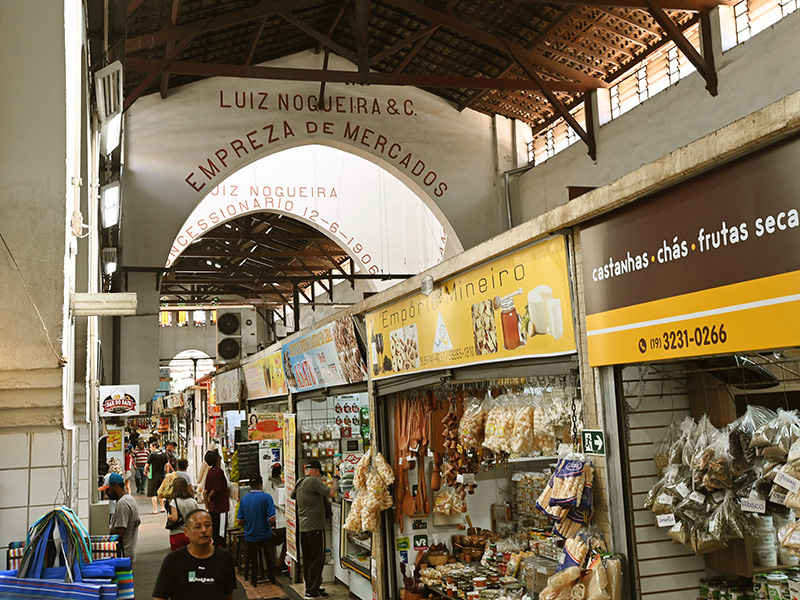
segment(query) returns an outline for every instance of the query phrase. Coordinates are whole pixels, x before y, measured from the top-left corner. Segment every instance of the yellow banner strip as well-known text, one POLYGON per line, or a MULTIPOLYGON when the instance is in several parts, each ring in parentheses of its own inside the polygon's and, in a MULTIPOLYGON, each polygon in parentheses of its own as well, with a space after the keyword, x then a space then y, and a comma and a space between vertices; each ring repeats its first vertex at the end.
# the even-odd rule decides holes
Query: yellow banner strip
POLYGON ((690 294, 633 307, 636 311, 623 309, 628 315, 652 317, 624 324, 615 324, 613 319, 598 319, 609 313, 595 315, 593 327, 588 333, 589 366, 657 361, 715 354, 759 350, 796 345, 800 335, 800 271, 690 294), (650 313, 646 306, 658 304, 650 313), (670 315, 665 309, 673 308, 670 315), (756 292, 761 299, 754 299, 756 292))
POLYGON ((800 271, 787 273, 654 301, 587 316, 587 335, 590 336, 656 325, 662 325, 684 320, 724 314, 773 305, 800 301, 800 271))

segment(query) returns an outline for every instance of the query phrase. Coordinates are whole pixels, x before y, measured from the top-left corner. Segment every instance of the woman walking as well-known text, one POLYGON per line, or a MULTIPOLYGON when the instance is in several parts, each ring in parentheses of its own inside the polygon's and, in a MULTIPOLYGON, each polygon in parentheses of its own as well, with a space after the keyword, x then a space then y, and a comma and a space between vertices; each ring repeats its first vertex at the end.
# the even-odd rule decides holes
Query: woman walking
POLYGON ((198 504, 192 496, 189 486, 185 479, 176 477, 173 483, 173 490, 171 502, 169 502, 167 527, 170 531, 170 547, 172 551, 188 545, 189 540, 184 531, 184 524, 185 518, 190 512, 199 508, 198 504))

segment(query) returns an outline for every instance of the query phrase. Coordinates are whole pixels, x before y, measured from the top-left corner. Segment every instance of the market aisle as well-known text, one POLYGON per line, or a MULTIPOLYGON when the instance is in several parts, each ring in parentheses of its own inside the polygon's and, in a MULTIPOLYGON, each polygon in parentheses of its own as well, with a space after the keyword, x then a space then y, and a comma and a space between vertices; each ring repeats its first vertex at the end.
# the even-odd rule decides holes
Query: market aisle
MULTIPOLYGON (((135 599, 140 600, 146 600, 152 598, 152 591, 163 559, 169 552, 168 532, 165 528, 166 513, 151 514, 152 506, 151 500, 144 496, 134 495, 137 501, 142 523, 139 530, 137 558, 134 564, 134 583, 135 599)), ((282 587, 290 582, 283 574, 278 576, 280 586, 274 586, 267 583, 260 583, 255 587, 244 581, 237 571, 238 586, 233 595, 233 600, 249 600, 283 598, 287 597, 282 587)))
MULTIPOLYGON (((134 495, 137 501, 142 523, 139 529, 137 556, 133 566, 134 572, 134 588, 136 600, 146 600, 152 598, 152 591, 163 559, 170 552, 169 547, 168 532, 165 528, 166 513, 151 514, 152 504, 151 499, 144 496, 134 495)), ((233 600, 247 600, 248 596, 240 580, 238 586, 233 595, 233 600)), ((260 594, 250 598, 261 598, 260 594)))

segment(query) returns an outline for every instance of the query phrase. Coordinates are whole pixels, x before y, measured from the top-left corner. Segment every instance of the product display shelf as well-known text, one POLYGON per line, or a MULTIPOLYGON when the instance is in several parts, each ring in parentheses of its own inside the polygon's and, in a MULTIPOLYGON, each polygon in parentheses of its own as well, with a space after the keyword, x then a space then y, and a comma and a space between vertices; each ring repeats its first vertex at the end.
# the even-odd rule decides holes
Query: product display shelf
POLYGON ((426 586, 426 590, 427 589, 439 596, 443 598, 447 598, 451 600, 462 600, 457 597, 453 597, 446 594, 442 586, 426 586))
POLYGON ((348 541, 366 550, 371 550, 372 545, 370 540, 362 540, 355 537, 350 537, 348 541))
POLYGON ((766 573, 794 567, 782 565, 771 567, 754 565, 754 554, 750 543, 742 539, 733 539, 728 542, 728 547, 723 549, 712 552, 706 555, 706 566, 727 575, 734 575, 751 579, 754 573, 766 573))
POLYGON ((511 458, 506 462, 511 463, 516 463, 539 462, 557 462, 559 458, 558 456, 523 456, 521 457, 511 458))

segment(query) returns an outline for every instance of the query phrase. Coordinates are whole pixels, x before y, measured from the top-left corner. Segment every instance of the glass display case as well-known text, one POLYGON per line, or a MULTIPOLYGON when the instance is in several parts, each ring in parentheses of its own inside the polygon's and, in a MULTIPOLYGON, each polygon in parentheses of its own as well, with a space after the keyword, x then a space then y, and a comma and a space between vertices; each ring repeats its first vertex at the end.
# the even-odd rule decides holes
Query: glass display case
MULTIPOLYGON (((370 578, 372 535, 370 532, 362 532, 356 533, 342 528, 340 539, 340 558, 342 567, 349 569, 368 579, 370 578)), ((349 511, 352 506, 352 501, 346 498, 342 498, 342 512, 341 519, 342 525, 346 521, 349 511)))

